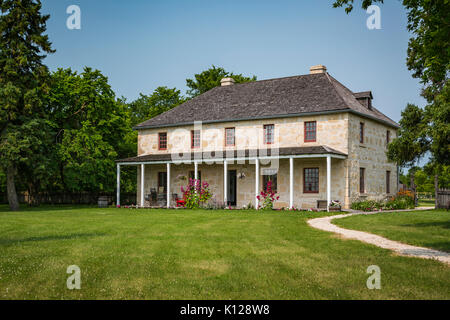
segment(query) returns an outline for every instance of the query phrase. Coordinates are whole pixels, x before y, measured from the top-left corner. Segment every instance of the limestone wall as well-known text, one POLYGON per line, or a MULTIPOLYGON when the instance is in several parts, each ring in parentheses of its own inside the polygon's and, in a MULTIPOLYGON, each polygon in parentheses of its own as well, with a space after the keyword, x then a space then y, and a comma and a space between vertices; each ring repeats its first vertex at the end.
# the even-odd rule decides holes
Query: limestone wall
POLYGON ((396 130, 392 128, 371 120, 354 115, 350 115, 349 120, 349 150, 347 162, 348 169, 348 173, 350 177, 346 197, 350 201, 360 198, 375 199, 381 199, 387 197, 386 188, 386 171, 390 171, 390 185, 391 193, 388 195, 394 195, 397 190, 397 165, 388 161, 386 154, 387 149, 386 142, 386 131, 390 130, 391 142, 396 136, 396 130), (365 193, 360 193, 359 187, 360 167, 365 168, 365 193), (360 122, 364 123, 364 143, 360 143, 360 122))
POLYGON ((263 137, 263 126, 266 124, 274 124, 275 128, 275 143, 270 147, 296 147, 305 146, 326 145, 342 152, 347 153, 348 149, 348 138, 347 134, 348 120, 348 113, 340 114, 320 115, 308 117, 299 117, 276 119, 245 121, 226 123, 217 123, 194 126, 171 127, 165 128, 140 130, 138 136, 138 155, 183 152, 191 152, 191 130, 195 130, 200 129, 202 134, 201 143, 201 147, 194 150, 197 151, 208 151, 234 149, 250 149, 265 148, 263 137), (317 137, 316 142, 304 142, 304 121, 317 121, 317 137), (225 128, 235 127, 236 146, 232 147, 225 147, 225 128), (158 132, 167 132, 168 140, 168 146, 167 150, 158 150, 158 132))
MULTIPOLYGON (((264 148, 263 137, 263 125, 268 124, 275 124, 275 142, 271 147, 290 147, 326 145, 349 155, 347 160, 332 159, 332 199, 341 201, 347 209, 352 201, 359 198, 385 198, 386 194, 386 170, 391 171, 391 195, 397 191, 397 165, 387 162, 386 151, 386 130, 390 130, 391 140, 396 137, 395 129, 371 120, 347 113, 326 115, 234 122, 140 130, 138 137, 138 155, 184 152, 191 152, 191 130, 196 129, 202 132, 201 147, 193 150, 200 151, 235 150, 264 148), (304 121, 317 121, 317 142, 304 142, 304 121), (235 127, 236 146, 225 147, 225 129, 229 127, 235 127), (168 132, 168 150, 158 150, 158 132, 168 132), (366 168, 365 194, 359 194, 359 167, 366 168), (359 143, 359 122, 365 123, 365 136, 364 143, 359 143)), ((297 207, 309 208, 316 207, 316 200, 326 200, 326 158, 313 158, 311 159, 295 159, 295 185, 294 202, 297 207), (320 192, 316 194, 303 193, 303 168, 319 167, 320 192)), ((228 170, 236 169, 238 173, 244 173, 245 178, 237 181, 238 196, 236 206, 241 207, 250 202, 254 203, 255 191, 255 167, 253 163, 244 162, 237 164, 229 164, 228 170)), ((217 200, 223 201, 223 166, 217 163, 213 165, 200 164, 199 169, 202 173, 202 179, 209 182, 217 200)), ((289 203, 289 163, 287 159, 281 159, 278 164, 278 182, 280 199, 276 205, 286 207, 289 203)), ((194 165, 172 165, 172 192, 176 192, 181 196, 180 186, 187 183, 175 178, 181 175, 189 176, 189 171, 194 170, 194 165)), ((166 170, 165 165, 147 165, 145 174, 146 192, 152 187, 157 188, 157 172, 166 170)))

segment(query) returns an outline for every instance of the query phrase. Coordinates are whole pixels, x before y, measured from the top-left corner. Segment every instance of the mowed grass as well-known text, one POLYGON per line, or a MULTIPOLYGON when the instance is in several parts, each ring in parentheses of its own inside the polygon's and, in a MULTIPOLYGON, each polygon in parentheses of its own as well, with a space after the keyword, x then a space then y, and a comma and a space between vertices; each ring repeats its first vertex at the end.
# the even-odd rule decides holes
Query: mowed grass
POLYGON ((419 199, 418 202, 418 206, 421 207, 435 207, 435 200, 433 199, 419 199))
POLYGON ((334 224, 350 229, 365 231, 383 236, 389 239, 394 240, 413 245, 431 248, 448 252, 450 252, 450 212, 445 210, 431 210, 427 211, 402 212, 384 213, 379 213, 372 215, 357 215, 346 218, 333 220, 334 224))
POLYGON ((0 207, 0 299, 403 299, 450 299, 450 267, 436 261, 396 256, 389 251, 356 241, 341 239, 333 234, 311 228, 306 224, 307 219, 327 214, 321 213, 235 211, 103 209, 83 207, 50 207, 30 209, 16 213, 8 212, 6 207, 0 207), (70 264, 81 267, 81 290, 70 290, 66 288, 67 268, 70 264), (381 290, 369 290, 365 284, 369 275, 366 271, 369 265, 378 265, 381 269, 381 290))

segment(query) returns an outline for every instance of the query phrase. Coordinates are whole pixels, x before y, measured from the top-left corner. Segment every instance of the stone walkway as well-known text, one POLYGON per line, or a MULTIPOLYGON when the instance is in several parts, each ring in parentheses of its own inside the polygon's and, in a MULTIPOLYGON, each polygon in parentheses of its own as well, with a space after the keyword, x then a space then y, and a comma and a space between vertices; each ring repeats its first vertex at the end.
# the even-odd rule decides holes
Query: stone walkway
MULTIPOLYGON (((378 246, 379 247, 392 250, 401 255, 437 260, 450 265, 450 254, 448 253, 436 250, 420 247, 404 244, 396 241, 390 240, 380 236, 365 232, 347 229, 339 227, 331 223, 332 220, 362 214, 375 214, 379 212, 373 212, 369 213, 365 212, 354 212, 356 213, 344 214, 312 219, 308 220, 308 224, 314 228, 339 234, 345 238, 354 239, 378 246)), ((395 210, 393 211, 382 211, 385 212, 413 211, 411 210, 395 210)), ((418 208, 414 210, 427 210, 431 208, 418 208)))

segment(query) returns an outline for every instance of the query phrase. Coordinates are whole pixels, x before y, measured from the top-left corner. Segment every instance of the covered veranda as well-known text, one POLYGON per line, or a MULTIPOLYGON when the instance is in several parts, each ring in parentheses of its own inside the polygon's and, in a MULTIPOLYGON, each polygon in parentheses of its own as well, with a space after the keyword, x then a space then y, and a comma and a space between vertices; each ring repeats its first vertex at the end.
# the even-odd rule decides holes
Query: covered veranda
POLYGON ((148 172, 150 166, 160 167, 165 167, 166 177, 166 186, 165 190, 166 196, 165 207, 171 208, 171 184, 173 180, 171 173, 173 165, 185 165, 192 169, 194 179, 199 179, 199 166, 205 164, 211 165, 215 167, 220 166, 220 169, 223 173, 222 181, 223 185, 222 199, 225 204, 229 202, 229 193, 225 191, 228 187, 229 183, 229 177, 228 172, 230 167, 237 164, 254 166, 254 177, 252 202, 257 209, 259 205, 259 201, 257 197, 260 192, 261 167, 264 166, 276 167, 281 161, 288 161, 288 207, 293 209, 295 196, 294 187, 294 181, 295 171, 294 162, 298 159, 313 159, 326 161, 326 191, 327 211, 331 202, 331 195, 332 159, 344 160, 347 156, 343 153, 326 146, 315 146, 313 147, 273 148, 261 149, 229 150, 180 153, 164 153, 152 154, 117 160, 117 205, 120 205, 120 180, 121 166, 136 166, 139 168, 138 191, 139 197, 137 200, 139 207, 146 207, 145 203, 145 184, 146 166, 148 172))

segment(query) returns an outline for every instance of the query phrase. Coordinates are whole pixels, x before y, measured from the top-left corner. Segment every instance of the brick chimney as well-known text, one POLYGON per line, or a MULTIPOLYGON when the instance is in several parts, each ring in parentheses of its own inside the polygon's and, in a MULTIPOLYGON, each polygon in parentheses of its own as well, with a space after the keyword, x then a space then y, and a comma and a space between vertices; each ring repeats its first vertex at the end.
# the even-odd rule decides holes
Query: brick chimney
POLYGON ((235 84, 235 80, 233 78, 229 77, 227 78, 225 78, 221 79, 221 86, 226 86, 233 85, 235 84))
POLYGON ((314 65, 316 66, 311 66, 310 69, 310 74, 325 73, 326 73, 327 69, 326 66, 322 65, 314 65))

